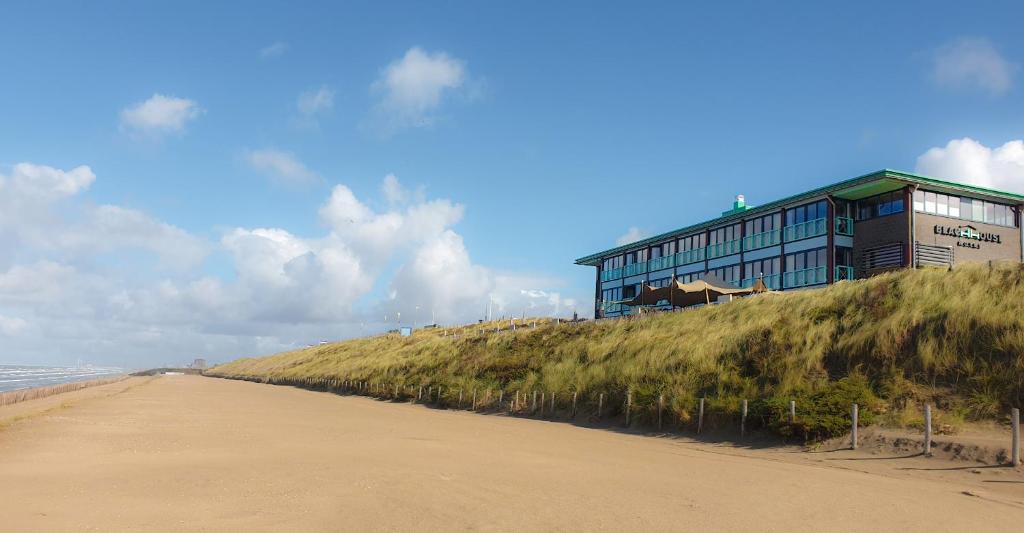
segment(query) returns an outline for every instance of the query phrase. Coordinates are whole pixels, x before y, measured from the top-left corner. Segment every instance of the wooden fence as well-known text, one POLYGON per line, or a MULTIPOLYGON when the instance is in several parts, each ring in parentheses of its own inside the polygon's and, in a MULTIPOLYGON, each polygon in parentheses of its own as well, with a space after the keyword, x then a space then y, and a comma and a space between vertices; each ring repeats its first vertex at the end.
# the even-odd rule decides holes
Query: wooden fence
POLYGON ((83 381, 65 383, 56 385, 17 390, 0 393, 0 406, 10 405, 21 402, 84 389, 96 386, 109 384, 121 381, 127 378, 127 375, 120 375, 115 377, 83 381))

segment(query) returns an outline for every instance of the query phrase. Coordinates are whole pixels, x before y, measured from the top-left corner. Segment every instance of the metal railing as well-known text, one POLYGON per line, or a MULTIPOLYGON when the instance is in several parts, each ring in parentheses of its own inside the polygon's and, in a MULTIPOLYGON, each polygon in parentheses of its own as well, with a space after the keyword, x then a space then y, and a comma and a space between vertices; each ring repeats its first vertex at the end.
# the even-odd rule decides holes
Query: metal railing
MULTIPOLYGON (((779 290, 781 287, 781 274, 771 274, 769 275, 764 275, 763 278, 765 286, 774 290, 779 290)), ((741 287, 746 288, 752 287, 757 282, 758 278, 747 278, 741 281, 741 287)))
POLYGON ((732 240, 720 243, 712 244, 707 247, 707 257, 710 259, 735 254, 741 252, 741 240, 739 239, 732 240))
POLYGON ((826 217, 800 223, 784 227, 784 241, 789 242, 803 239, 823 235, 827 232, 826 217))
POLYGON ((743 250, 753 250, 772 246, 780 244, 781 240, 781 230, 777 229, 759 233, 744 237, 743 242, 743 250))
POLYGON ((793 288, 813 285, 822 284, 827 282, 827 267, 822 266, 799 270, 784 273, 783 280, 784 288, 793 288))
POLYGON ((697 262, 704 261, 706 256, 706 248, 697 248, 699 249, 694 249, 682 251, 676 254, 676 265, 683 265, 697 262))
POLYGON ((847 217, 835 217, 834 222, 834 230, 836 235, 854 236, 854 219, 847 217))
POLYGON ((835 265, 834 280, 835 282, 846 280, 854 280, 855 276, 854 267, 849 266, 835 265))
POLYGON ((601 282, 616 280, 623 277, 623 268, 616 268, 602 271, 601 276, 601 282))

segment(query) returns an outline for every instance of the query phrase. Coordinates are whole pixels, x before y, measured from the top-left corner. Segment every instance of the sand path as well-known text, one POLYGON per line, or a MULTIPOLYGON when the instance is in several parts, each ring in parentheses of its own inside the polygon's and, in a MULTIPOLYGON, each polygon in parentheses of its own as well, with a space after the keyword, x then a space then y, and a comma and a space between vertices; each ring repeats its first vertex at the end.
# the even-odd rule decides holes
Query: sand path
POLYGON ((556 423, 448 411, 265 385, 190 376, 166 376, 151 380, 138 379, 63 402, 58 408, 11 423, 0 432, 0 515, 4 531, 121 530, 274 531, 457 530, 888 531, 1009 531, 1024 522, 1024 482, 1017 472, 988 479, 929 477, 882 465, 879 472, 851 470, 856 463, 823 462, 790 452, 731 449, 685 440, 647 437, 556 423))

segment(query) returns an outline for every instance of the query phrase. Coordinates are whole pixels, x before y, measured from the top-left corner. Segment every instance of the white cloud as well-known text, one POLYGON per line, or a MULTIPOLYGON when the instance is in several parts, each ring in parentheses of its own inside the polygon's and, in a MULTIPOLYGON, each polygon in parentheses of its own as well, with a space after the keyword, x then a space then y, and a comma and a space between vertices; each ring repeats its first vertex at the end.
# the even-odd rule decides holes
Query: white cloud
POLYGON ((433 112, 438 109, 445 94, 463 86, 467 79, 468 73, 464 62, 441 52, 429 53, 418 47, 413 47, 408 50, 402 58, 393 62, 383 69, 380 76, 371 87, 372 91, 382 96, 375 109, 377 126, 388 132, 408 127, 428 126, 434 122, 433 112))
POLYGON ((256 150, 249 150, 244 153, 244 159, 250 167, 269 176, 280 183, 291 185, 307 185, 319 181, 320 177, 314 172, 309 169, 291 153, 271 148, 256 150))
POLYGON ((933 76, 938 85, 955 88, 979 89, 997 95, 1006 93, 1012 85, 1012 78, 1017 66, 1003 58, 990 41, 982 38, 962 38, 939 49, 935 56, 933 76))
POLYGON ((315 115, 324 113, 333 109, 335 92, 326 86, 322 86, 318 89, 301 93, 297 101, 297 107, 300 113, 308 117, 315 115))
POLYGON ((179 134, 185 131, 187 123, 197 118, 202 112, 197 103, 192 100, 155 94, 152 97, 122 110, 120 115, 122 128, 134 134, 156 138, 168 134, 179 134))
POLYGON ((945 147, 934 147, 918 157, 915 169, 918 173, 939 178, 969 183, 988 188, 1024 193, 1024 140, 1013 140, 995 148, 990 148, 973 139, 966 137, 949 141, 945 147))
POLYGON ((8 317, 0 314, 0 336, 11 336, 18 335, 28 327, 28 322, 18 317, 8 317))
POLYGON ((268 59, 282 56, 288 50, 289 46, 286 42, 277 41, 259 50, 259 54, 262 59, 268 59))
POLYGON ((617 238, 615 242, 616 246, 620 246, 641 240, 647 237, 649 235, 636 227, 630 227, 626 233, 617 238))
POLYGON ((419 308, 421 325, 433 314, 443 324, 466 323, 482 317, 490 301, 494 315, 570 315, 576 302, 559 294, 560 281, 537 276, 495 271, 473 262, 465 243, 453 226, 463 218, 464 207, 447 199, 425 199, 409 193, 392 174, 380 186, 389 201, 385 209, 373 209, 346 186, 338 184, 318 211, 327 233, 304 237, 281 228, 236 228, 225 231, 215 244, 140 211, 113 205, 94 206, 82 196, 95 177, 87 166, 67 171, 24 162, 0 179, 0 331, 9 360, 41 363, 71 362, 80 357, 94 363, 126 363, 141 366, 175 363, 201 356, 215 361, 294 348, 323 339, 334 339, 382 331, 382 316, 399 313, 410 323, 419 308), (235 275, 220 277, 205 273, 199 265, 212 250, 226 260, 235 275), (155 271, 143 259, 153 256, 179 270, 155 271), (31 204, 31 210, 10 218, 8 208, 31 204))

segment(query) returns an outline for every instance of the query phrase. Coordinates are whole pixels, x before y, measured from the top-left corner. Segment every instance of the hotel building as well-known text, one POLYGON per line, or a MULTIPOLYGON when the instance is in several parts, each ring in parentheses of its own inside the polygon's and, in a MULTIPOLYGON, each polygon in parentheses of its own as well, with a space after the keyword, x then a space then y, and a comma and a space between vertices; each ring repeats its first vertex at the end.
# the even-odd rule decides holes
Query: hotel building
POLYGON ((1020 226, 1024 196, 890 170, 883 170, 755 207, 746 205, 742 196, 721 217, 576 259, 576 264, 596 267, 595 294, 595 317, 612 317, 630 313, 630 309, 613 302, 633 298, 643 283, 656 287, 667 286, 674 277, 685 283, 711 275, 737 286, 752 286, 759 277, 772 289, 789 290, 823 286, 843 280, 862 278, 896 268, 927 266, 951 267, 961 263, 996 260, 1023 261, 1024 243, 1020 226))

